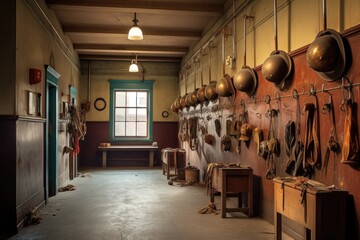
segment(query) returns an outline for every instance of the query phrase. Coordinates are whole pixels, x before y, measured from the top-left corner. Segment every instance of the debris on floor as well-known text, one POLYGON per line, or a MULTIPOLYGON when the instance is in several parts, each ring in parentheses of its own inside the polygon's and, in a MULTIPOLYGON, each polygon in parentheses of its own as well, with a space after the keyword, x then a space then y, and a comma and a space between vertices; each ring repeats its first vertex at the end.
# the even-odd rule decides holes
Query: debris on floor
POLYGON ((92 177, 91 173, 87 172, 88 173, 79 173, 77 174, 79 178, 80 177, 84 178, 87 177, 92 177))
POLYGON ((31 210, 25 218, 24 222, 24 226, 26 227, 31 225, 38 224, 40 223, 42 219, 37 211, 33 210, 31 210))
POLYGON ((67 185, 63 187, 60 187, 59 190, 59 192, 70 191, 72 191, 76 189, 76 187, 74 185, 70 184, 67 185))
POLYGON ((178 184, 182 187, 186 186, 190 186, 194 184, 194 182, 192 181, 186 181, 178 184))
POLYGON ((211 214, 213 213, 217 215, 218 213, 219 215, 219 210, 217 209, 215 204, 211 202, 207 205, 209 206, 198 211, 198 213, 203 214, 211 214))

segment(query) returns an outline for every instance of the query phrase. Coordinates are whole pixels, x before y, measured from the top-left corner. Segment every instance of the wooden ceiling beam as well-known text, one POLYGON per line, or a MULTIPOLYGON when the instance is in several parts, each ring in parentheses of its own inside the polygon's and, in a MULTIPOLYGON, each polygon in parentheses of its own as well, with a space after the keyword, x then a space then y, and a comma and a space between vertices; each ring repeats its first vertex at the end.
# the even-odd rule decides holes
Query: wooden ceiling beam
MULTIPOLYGON (((79 58, 83 60, 105 60, 124 61, 132 61, 130 60, 134 57, 127 56, 113 55, 103 55, 85 54, 79 54, 79 58)), ((137 59, 142 62, 181 62, 182 58, 180 57, 160 56, 138 56, 137 59)))
POLYGON ((146 46, 138 45, 140 46, 128 45, 123 45, 103 44, 74 44, 74 46, 73 46, 75 50, 80 50, 105 51, 123 52, 130 53, 150 52, 161 53, 169 53, 182 54, 186 54, 189 50, 185 47, 171 47, 163 46, 165 47, 153 46, 146 46))
MULTIPOLYGON (((81 33, 108 34, 122 34, 127 35, 129 30, 128 28, 124 28, 118 27, 120 28, 108 27, 86 26, 63 26, 63 32, 66 33, 81 33)), ((170 29, 148 28, 148 27, 142 29, 144 34, 148 36, 181 37, 192 38, 190 39, 199 40, 201 37, 201 33, 193 31, 179 30, 170 29)))
POLYGON ((156 1, 136 0, 46 0, 46 3, 52 7, 61 6, 69 6, 86 7, 109 8, 115 8, 138 12, 151 10, 160 11, 173 11, 188 12, 207 13, 211 15, 218 15, 222 13, 224 8, 222 4, 204 3, 188 3, 156 1))

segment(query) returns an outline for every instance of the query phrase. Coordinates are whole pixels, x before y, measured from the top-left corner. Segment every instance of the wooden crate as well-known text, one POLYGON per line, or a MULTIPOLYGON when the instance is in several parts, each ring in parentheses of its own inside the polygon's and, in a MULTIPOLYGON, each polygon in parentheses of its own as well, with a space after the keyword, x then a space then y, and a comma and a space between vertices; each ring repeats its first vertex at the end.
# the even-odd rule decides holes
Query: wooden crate
POLYGON ((280 240, 281 238, 281 232, 282 216, 285 216, 305 227, 305 239, 321 240, 329 239, 338 240, 346 239, 345 231, 346 213, 346 202, 347 192, 342 190, 322 191, 317 192, 310 189, 309 188, 305 190, 305 196, 302 204, 302 196, 301 194, 302 188, 290 182, 285 182, 280 179, 274 179, 274 215, 275 219, 274 223, 275 229, 275 239, 280 240))

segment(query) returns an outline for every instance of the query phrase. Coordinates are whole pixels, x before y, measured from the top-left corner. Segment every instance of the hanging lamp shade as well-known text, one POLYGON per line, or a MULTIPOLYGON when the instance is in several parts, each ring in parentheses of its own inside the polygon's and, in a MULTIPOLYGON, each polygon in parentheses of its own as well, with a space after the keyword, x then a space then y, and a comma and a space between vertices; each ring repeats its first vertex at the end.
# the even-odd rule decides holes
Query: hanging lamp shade
POLYGON ((136 13, 134 13, 134 18, 133 20, 134 24, 130 30, 129 29, 128 38, 130 40, 143 40, 143 35, 142 31, 137 24, 138 20, 136 17, 136 13))
POLYGON ((139 72, 139 69, 137 64, 135 60, 133 60, 132 59, 131 64, 129 68, 129 72, 139 72))

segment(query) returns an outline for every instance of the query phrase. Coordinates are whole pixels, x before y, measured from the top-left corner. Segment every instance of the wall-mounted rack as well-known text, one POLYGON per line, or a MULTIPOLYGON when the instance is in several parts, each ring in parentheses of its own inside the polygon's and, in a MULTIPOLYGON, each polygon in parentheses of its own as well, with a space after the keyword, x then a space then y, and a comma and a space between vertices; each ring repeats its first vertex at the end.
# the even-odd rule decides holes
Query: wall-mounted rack
MULTIPOLYGON (((344 104, 346 99, 352 99, 352 88, 360 86, 360 82, 355 83, 351 83, 347 77, 343 77, 341 80, 341 84, 335 87, 325 88, 325 85, 323 83, 321 89, 316 89, 313 84, 309 84, 307 92, 304 87, 300 93, 296 88, 293 89, 291 94, 285 95, 281 95, 277 89, 274 93, 274 96, 266 95, 262 97, 257 98, 254 94, 248 101, 240 100, 238 104, 233 104, 231 103, 221 104, 217 102, 214 103, 218 105, 214 105, 210 108, 207 107, 207 104, 202 103, 201 109, 189 110, 186 112, 179 112, 180 115, 185 116, 189 115, 206 113, 211 112, 215 112, 220 110, 233 108, 234 109, 239 107, 243 108, 245 105, 249 105, 254 104, 253 110, 257 110, 256 109, 257 104, 264 102, 269 104, 271 101, 275 100, 279 102, 283 99, 293 98, 297 98, 301 96, 308 96, 315 95, 318 93, 327 93, 338 90, 342 90, 342 94, 343 98, 341 103, 341 107, 344 104), (345 89, 348 93, 348 97, 345 99, 345 89)), ((283 104, 284 107, 287 107, 291 104, 283 104)))

